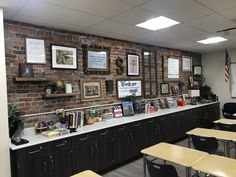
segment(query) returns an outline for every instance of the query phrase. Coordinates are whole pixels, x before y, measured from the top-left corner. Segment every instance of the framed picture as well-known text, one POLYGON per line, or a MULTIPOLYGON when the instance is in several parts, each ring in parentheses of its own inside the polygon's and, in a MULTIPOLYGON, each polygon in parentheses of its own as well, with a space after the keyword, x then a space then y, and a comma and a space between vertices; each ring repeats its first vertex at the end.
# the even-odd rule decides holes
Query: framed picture
POLYGON ((19 64, 19 69, 20 77, 34 77, 33 66, 32 64, 19 64))
POLYGON ((194 65, 193 68, 193 75, 196 76, 200 77, 202 74, 202 66, 200 65, 194 65))
POLYGON ((129 116, 134 115, 133 102, 131 101, 125 101, 127 102, 122 102, 123 114, 125 116, 129 116))
POLYGON ((117 97, 120 98, 125 98, 129 96, 135 96, 137 97, 142 96, 142 85, 141 80, 117 80, 117 97))
POLYGON ((193 87, 194 83, 193 77, 191 75, 189 78, 189 86, 192 87, 193 87))
POLYGON ((83 101, 87 101, 101 99, 103 97, 102 88, 102 81, 100 80, 82 80, 80 81, 81 87, 81 100, 83 101))
POLYGON ((110 74, 110 53, 109 49, 105 48, 91 48, 83 47, 84 65, 84 72, 87 74, 110 74))
POLYGON ((139 71, 140 73, 139 65, 140 61, 139 59, 139 55, 135 54, 129 54, 128 52, 127 57, 127 75, 130 76, 138 76, 140 75, 139 71))
POLYGON ((45 49, 44 40, 40 39, 26 38, 26 61, 27 63, 38 64, 46 64, 46 60, 45 49))
POLYGON ((182 59, 182 71, 192 71, 192 57, 188 56, 183 56, 182 59))
POLYGON ((167 83, 161 83, 160 86, 161 91, 160 89, 160 91, 162 95, 167 94, 169 94, 169 84, 167 83))
POLYGON ((77 49, 72 47, 61 46, 55 45, 51 45, 52 63, 52 68, 55 69, 77 69, 77 49))

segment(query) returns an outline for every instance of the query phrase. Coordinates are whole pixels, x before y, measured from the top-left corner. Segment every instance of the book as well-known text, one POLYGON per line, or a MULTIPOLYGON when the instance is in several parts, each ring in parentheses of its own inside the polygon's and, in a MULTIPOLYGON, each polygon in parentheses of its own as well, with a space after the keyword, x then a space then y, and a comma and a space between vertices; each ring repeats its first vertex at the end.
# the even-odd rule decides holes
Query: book
POLYGON ((122 109, 120 105, 116 106, 113 106, 114 117, 116 118, 120 118, 123 117, 122 109))

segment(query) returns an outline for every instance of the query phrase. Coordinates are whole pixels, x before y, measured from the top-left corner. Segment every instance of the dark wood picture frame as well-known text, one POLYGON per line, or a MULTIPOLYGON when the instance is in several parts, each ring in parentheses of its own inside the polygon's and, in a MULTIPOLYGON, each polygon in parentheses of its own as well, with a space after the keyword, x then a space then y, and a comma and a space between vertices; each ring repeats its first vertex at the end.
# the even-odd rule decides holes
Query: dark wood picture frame
POLYGON ((140 74, 140 55, 132 53, 128 53, 126 54, 127 66, 127 75, 130 76, 139 76, 140 74))
POLYGON ((66 46, 59 45, 53 44, 51 44, 51 68, 54 69, 64 69, 77 70, 78 68, 77 50, 77 48, 76 47, 66 46))
POLYGON ((169 94, 169 83, 161 83, 160 86, 160 94, 162 95, 169 94))
POLYGON ((196 77, 201 77, 202 75, 202 65, 194 65, 193 68, 193 75, 196 77))
POLYGON ((110 49, 105 47, 92 46, 88 47, 89 46, 83 46, 83 51, 84 69, 84 73, 87 74, 97 74, 106 75, 110 74, 110 49))

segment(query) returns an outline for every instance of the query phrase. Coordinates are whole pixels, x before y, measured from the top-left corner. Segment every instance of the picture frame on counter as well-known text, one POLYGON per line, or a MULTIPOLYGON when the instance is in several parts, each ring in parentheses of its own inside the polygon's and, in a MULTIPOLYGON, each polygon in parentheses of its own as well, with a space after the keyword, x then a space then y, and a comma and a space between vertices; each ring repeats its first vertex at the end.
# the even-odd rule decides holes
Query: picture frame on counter
POLYGON ((84 101, 97 100, 103 98, 102 85, 102 80, 86 80, 82 79, 81 81, 80 79, 81 93, 81 100, 84 101))
POLYGON ((26 47, 26 63, 37 64, 46 64, 46 60, 45 47, 44 41, 43 39, 39 39, 27 38, 25 39, 26 47))
POLYGON ((127 56, 127 75, 130 76, 139 76, 140 74, 140 56, 138 54, 134 54, 128 53, 127 56))
POLYGON ((73 47, 65 46, 56 45, 52 44, 51 47, 51 53, 52 61, 51 65, 52 69, 65 69, 76 70, 78 68, 77 53, 77 48, 73 47))
POLYGON ((84 68, 84 73, 87 74, 110 74, 110 51, 108 48, 100 47, 83 47, 84 68))
POLYGON ((119 79, 121 80, 117 80, 117 98, 127 98, 129 96, 141 97, 142 95, 142 83, 141 79, 132 79, 134 80, 128 79, 119 79))

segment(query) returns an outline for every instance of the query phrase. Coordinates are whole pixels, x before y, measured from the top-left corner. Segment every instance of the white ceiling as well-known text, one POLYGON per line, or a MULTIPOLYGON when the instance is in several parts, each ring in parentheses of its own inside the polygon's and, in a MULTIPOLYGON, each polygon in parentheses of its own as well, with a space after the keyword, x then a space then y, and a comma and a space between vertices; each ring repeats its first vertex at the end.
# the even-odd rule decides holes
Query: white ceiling
POLYGON ((225 48, 236 48, 236 30, 233 30, 228 33, 217 33, 216 31, 222 30, 228 28, 236 27, 236 0, 19 0, 0 0, 0 7, 3 7, 5 19, 12 20, 58 28, 98 35, 113 38, 160 46, 198 52, 202 53, 216 51, 225 48), (160 14, 167 17, 182 23, 172 27, 155 31, 151 31, 136 27, 135 25, 151 18, 160 16, 160 14), (217 35, 230 39, 220 44, 208 45, 200 44, 195 41, 200 40, 217 35))

